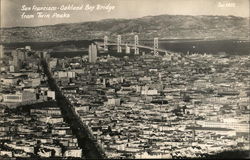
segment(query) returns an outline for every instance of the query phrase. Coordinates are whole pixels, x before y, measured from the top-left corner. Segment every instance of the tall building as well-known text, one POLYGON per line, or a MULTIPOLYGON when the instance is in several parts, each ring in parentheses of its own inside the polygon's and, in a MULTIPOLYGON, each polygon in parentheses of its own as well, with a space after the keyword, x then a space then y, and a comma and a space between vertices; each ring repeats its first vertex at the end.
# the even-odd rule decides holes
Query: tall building
POLYGON ((49 59, 49 55, 48 52, 44 51, 39 53, 40 54, 40 58, 45 59, 47 61, 49 59))
POLYGON ((117 38, 117 52, 120 53, 122 52, 121 43, 121 35, 118 35, 117 38))
POLYGON ((106 36, 104 36, 104 51, 108 51, 108 37, 106 36))
POLYGON ((3 45, 0 45, 0 59, 4 58, 4 49, 3 45))
POLYGON ((20 62, 22 62, 26 61, 26 52, 24 50, 18 49, 17 50, 18 60, 19 58, 20 62))
POLYGON ((126 54, 130 54, 130 48, 126 43, 126 51, 125 49, 126 53, 126 54))
POLYGON ((18 53, 17 51, 13 51, 12 53, 13 59, 13 64, 16 72, 17 71, 19 70, 21 66, 21 62, 19 58, 18 53))
POLYGON ((96 63, 97 57, 97 46, 92 43, 93 44, 89 45, 89 62, 92 63, 96 63))

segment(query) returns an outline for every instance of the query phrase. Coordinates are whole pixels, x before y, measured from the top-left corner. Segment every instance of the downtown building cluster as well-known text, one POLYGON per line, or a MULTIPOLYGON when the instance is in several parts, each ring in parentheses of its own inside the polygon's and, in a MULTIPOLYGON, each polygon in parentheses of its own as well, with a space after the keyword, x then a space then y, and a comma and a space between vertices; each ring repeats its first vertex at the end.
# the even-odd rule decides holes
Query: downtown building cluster
POLYGON ((55 99, 55 92, 50 90, 47 84, 47 78, 44 74, 41 67, 40 62, 40 57, 47 54, 45 53, 32 51, 29 45, 24 48, 18 48, 14 50, 7 50, 1 53, 2 55, 0 62, 1 75, 0 76, 1 91, 0 95, 1 105, 6 105, 6 106, 15 108, 16 106, 21 105, 29 104, 51 100, 55 99))
POLYGON ((57 105, 55 99, 55 92, 50 89, 47 82, 47 78, 43 72, 40 61, 40 58, 48 58, 45 52, 40 52, 32 50, 28 45, 24 48, 18 48, 14 50, 8 50, 1 47, 0 68, 1 69, 0 80, 0 108, 1 112, 0 125, 0 159, 5 158, 9 158, 30 157, 34 158, 45 157, 83 157, 82 153, 82 149, 78 147, 78 139, 73 135, 69 125, 65 123, 60 109, 57 105))

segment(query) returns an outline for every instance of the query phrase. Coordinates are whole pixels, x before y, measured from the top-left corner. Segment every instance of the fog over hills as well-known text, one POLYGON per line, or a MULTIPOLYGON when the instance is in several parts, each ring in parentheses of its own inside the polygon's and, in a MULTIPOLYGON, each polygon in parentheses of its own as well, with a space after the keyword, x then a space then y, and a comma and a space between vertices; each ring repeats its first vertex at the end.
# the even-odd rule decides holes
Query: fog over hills
POLYGON ((249 39, 249 18, 230 16, 196 16, 174 15, 160 15, 158 16, 150 16, 134 19, 109 19, 98 21, 67 24, 60 24, 47 26, 31 27, 24 27, 2 28, 1 38, 1 42, 28 42, 33 41, 37 42, 52 41, 77 40, 86 40, 103 38, 104 35, 107 35, 115 40, 116 34, 121 34, 123 39, 132 39, 134 34, 138 34, 140 39, 152 39, 157 36, 161 39, 202 39, 206 38, 217 39, 249 39))

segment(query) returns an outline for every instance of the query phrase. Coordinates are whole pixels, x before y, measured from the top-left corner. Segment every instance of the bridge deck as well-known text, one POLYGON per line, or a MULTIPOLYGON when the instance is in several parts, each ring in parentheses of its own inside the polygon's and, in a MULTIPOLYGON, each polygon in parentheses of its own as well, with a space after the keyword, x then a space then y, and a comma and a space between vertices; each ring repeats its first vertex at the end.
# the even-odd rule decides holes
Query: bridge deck
MULTIPOLYGON (((203 66, 208 66, 208 64, 197 61, 188 57, 181 53, 177 53, 167 50, 158 48, 154 50, 156 50, 158 52, 169 53, 167 54, 175 55, 177 57, 183 58, 187 59, 187 60, 203 66)), ((153 47, 141 45, 137 45, 138 48, 149 49, 149 50, 153 50, 155 49, 153 47)), ((126 44, 123 43, 119 45, 124 47, 127 46, 132 48, 136 46, 134 44, 126 44)), ((115 43, 108 43, 107 46, 117 46, 117 44, 115 43)), ((104 43, 97 43, 97 45, 102 46, 104 46, 104 43)))

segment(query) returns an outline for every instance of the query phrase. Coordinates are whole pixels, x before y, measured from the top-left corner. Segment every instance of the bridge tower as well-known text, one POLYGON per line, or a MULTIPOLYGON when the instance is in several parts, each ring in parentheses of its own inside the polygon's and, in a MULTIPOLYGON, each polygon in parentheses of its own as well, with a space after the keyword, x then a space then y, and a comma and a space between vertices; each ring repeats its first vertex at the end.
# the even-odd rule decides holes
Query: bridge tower
POLYGON ((157 56, 158 56, 158 50, 157 52, 158 46, 158 38, 154 38, 154 48, 153 46, 154 50, 154 55, 157 56))
POLYGON ((120 53, 122 52, 121 41, 121 35, 118 35, 117 38, 117 52, 120 53))
POLYGON ((108 37, 106 36, 104 36, 104 51, 108 51, 108 37))
POLYGON ((134 54, 138 55, 139 54, 139 50, 138 46, 139 44, 139 40, 138 35, 135 35, 134 40, 135 40, 134 49, 134 54))

